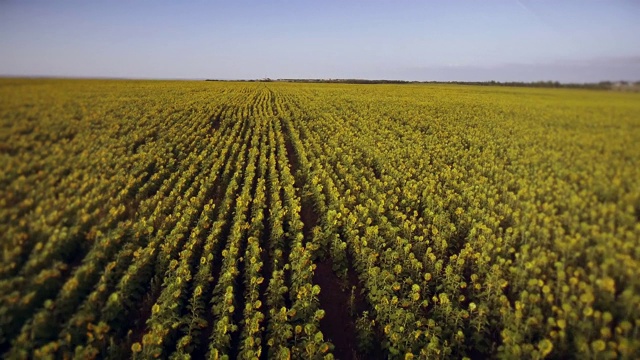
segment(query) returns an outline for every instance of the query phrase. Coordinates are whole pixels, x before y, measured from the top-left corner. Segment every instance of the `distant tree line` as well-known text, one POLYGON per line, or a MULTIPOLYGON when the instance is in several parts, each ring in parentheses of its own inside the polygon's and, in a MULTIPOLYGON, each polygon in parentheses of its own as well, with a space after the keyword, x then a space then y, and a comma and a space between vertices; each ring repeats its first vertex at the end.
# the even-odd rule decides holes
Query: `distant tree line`
MULTIPOLYGON (((525 87, 552 88, 577 88, 601 90, 607 90, 640 91, 640 81, 633 82, 625 81, 603 81, 595 83, 561 83, 557 81, 516 82, 482 81, 473 82, 463 81, 416 81, 394 80, 343 79, 276 79, 265 78, 261 79, 241 80, 237 81, 252 82, 271 82, 275 81, 280 82, 305 83, 329 83, 352 84, 454 84, 461 85, 494 86, 525 87)), ((224 80, 208 79, 205 81, 226 81, 224 80)))
MULTIPOLYGON (((464 85, 495 86, 526 87, 553 88, 581 88, 585 89, 608 90, 616 89, 625 90, 640 90, 640 81, 633 82, 623 81, 614 82, 610 81, 603 81, 595 83, 561 83, 557 81, 518 82, 505 82, 490 81, 486 82, 444 82, 449 83, 464 85)), ((444 83, 442 82, 426 82, 429 83, 444 83)))

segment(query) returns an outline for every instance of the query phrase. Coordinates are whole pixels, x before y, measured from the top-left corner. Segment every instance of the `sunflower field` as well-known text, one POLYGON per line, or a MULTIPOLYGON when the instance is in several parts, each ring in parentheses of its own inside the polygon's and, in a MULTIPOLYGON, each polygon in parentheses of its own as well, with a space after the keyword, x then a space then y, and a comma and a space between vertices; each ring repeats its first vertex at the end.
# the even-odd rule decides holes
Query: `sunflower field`
POLYGON ((0 356, 9 359, 202 359, 620 359, 640 358, 640 94, 607 91, 451 85, 369 85, 242 82, 0 79, 0 356))

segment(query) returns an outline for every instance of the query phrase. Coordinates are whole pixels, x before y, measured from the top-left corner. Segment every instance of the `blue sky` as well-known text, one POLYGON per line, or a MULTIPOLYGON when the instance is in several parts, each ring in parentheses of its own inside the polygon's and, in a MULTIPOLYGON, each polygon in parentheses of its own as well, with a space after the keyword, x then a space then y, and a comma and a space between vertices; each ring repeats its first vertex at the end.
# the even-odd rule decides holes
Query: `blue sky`
POLYGON ((0 0, 0 75, 96 77, 224 79, 273 78, 355 78, 452 81, 535 81, 590 82, 604 80, 640 80, 640 1, 626 0, 536 1, 532 0, 444 1, 377 0, 309 1, 62 1, 0 0))

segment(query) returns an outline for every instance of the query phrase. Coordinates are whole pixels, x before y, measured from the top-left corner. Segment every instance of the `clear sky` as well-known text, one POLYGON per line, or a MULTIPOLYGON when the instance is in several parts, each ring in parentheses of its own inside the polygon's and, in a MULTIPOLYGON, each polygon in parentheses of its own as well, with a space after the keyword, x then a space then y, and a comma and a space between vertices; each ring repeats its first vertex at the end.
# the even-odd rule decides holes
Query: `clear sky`
POLYGON ((535 81, 590 82, 604 80, 640 80, 640 0, 563 0, 545 1, 523 0, 451 0, 413 1, 409 0, 225 1, 124 1, 0 0, 0 75, 96 77, 225 79, 269 78, 349 78, 462 81, 535 81))

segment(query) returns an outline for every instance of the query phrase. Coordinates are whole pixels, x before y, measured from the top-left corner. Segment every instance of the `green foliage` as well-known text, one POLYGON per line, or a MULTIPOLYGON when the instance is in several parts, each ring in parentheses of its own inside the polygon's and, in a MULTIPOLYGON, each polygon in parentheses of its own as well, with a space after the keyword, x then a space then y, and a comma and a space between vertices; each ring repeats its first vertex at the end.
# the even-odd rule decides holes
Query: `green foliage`
POLYGON ((361 293, 352 290, 346 304, 356 329, 354 348, 362 358, 379 355, 389 358, 638 358, 640 354, 640 182, 640 102, 637 94, 559 89, 534 89, 482 86, 237 83, 1 79, 0 84, 0 297, 0 356, 11 358, 284 358, 329 359, 346 349, 336 348, 322 320, 337 314, 322 306, 321 295, 331 296, 314 281, 317 262, 329 257, 335 273, 346 283, 355 272, 361 293))

